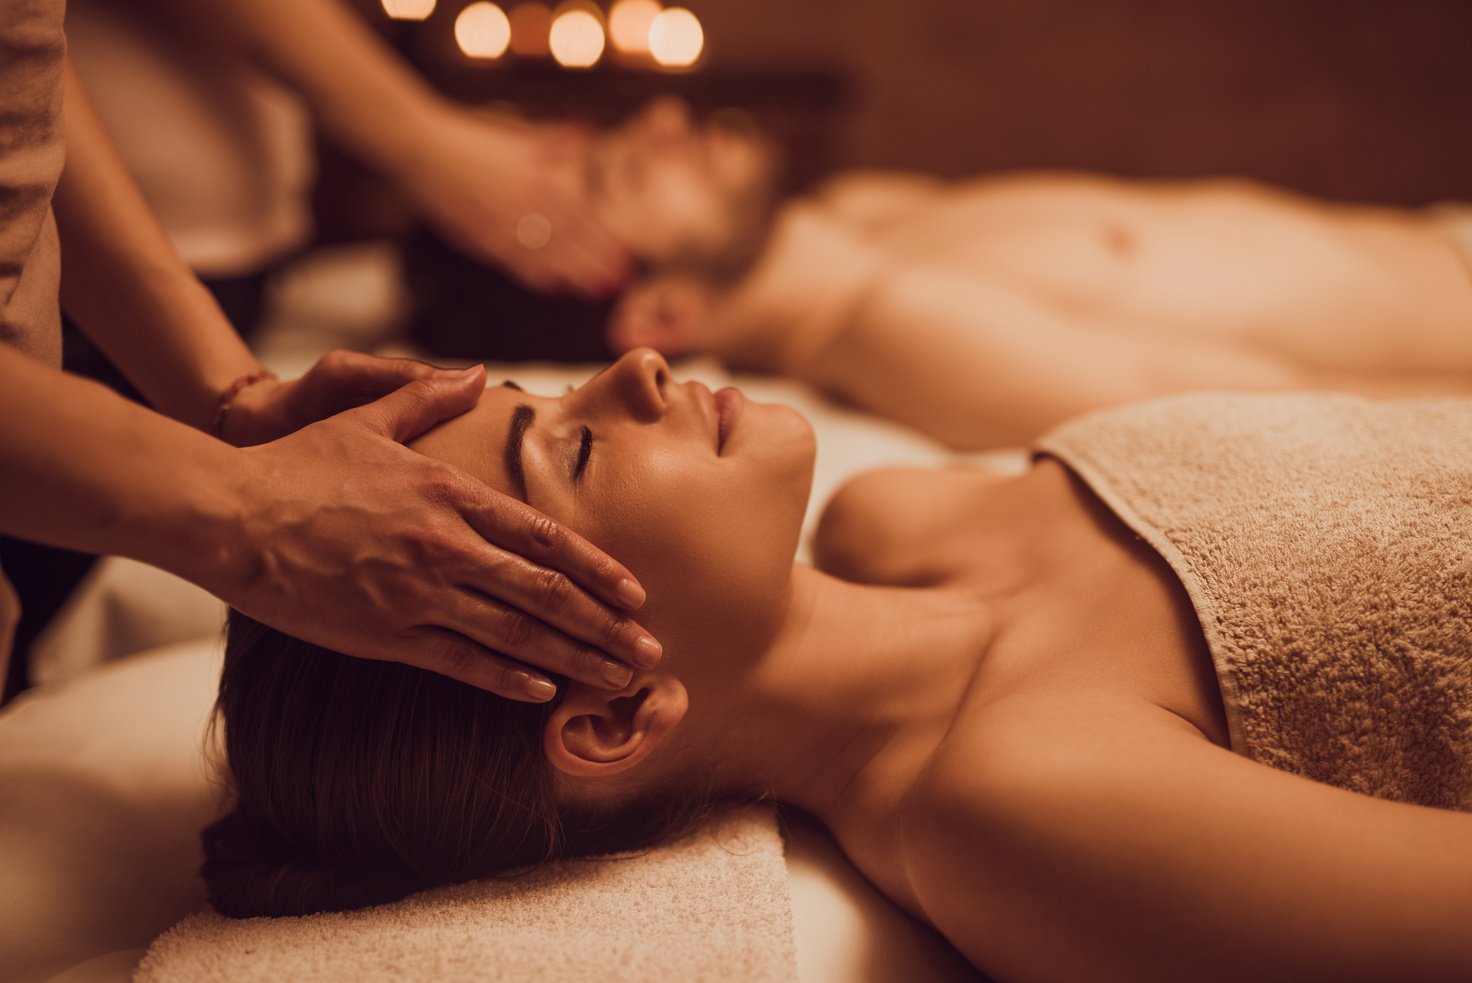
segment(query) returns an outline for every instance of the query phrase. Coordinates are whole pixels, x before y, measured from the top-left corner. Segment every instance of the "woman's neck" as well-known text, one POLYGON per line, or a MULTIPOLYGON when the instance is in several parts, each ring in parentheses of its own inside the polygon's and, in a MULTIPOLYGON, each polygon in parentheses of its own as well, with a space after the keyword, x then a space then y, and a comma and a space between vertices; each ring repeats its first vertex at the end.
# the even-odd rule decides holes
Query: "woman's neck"
POLYGON ((682 753, 690 757, 685 763, 715 774, 721 787, 732 792, 761 794, 806 809, 836 829, 846 815, 874 815, 897 802, 949 727, 993 637, 995 626, 991 605, 975 592, 938 589, 905 589, 854 585, 799 564, 794 570, 791 599, 778 636, 759 661, 741 668, 737 679, 722 665, 681 673, 692 703, 682 753))

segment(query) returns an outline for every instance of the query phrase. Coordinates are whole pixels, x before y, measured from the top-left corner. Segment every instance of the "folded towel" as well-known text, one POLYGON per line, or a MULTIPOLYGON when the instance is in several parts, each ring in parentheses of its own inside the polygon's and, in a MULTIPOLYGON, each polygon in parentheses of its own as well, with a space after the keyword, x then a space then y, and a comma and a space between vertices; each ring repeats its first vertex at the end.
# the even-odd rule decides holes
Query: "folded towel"
POLYGON ((1457 253, 1467 270, 1468 274, 1472 277, 1472 204, 1461 202, 1445 202, 1428 208, 1426 213, 1431 220, 1434 227, 1444 235, 1457 253))
POLYGON ((691 980, 796 981, 797 970, 782 840, 770 807, 749 807, 725 813, 686 839, 635 856, 556 863, 517 879, 479 881, 424 892, 395 903, 361 911, 292 918, 227 919, 212 912, 189 917, 156 939, 135 973, 139 983, 353 980, 691 980))
POLYGON ((1472 810, 1472 400, 1373 401, 1328 393, 1291 395, 1182 397, 1097 413, 1063 425, 1038 443, 1038 451, 1060 459, 1171 566, 1191 598, 1215 664, 1234 750, 1278 768, 1387 799, 1472 810))

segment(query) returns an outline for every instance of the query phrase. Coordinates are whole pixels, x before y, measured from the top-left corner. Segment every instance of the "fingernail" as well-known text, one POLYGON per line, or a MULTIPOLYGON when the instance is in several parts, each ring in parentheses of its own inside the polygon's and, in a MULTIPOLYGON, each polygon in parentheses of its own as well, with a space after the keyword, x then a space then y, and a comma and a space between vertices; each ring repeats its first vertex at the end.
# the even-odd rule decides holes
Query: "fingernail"
POLYGON ((662 656, 662 645, 652 637, 645 635, 638 638, 635 643, 636 655, 636 662, 643 668, 651 668, 659 662, 662 656))
POLYGON ((484 365, 480 364, 476 364, 460 369, 448 369, 440 370, 437 374, 442 377, 458 381, 468 379, 473 376, 484 372, 484 365))
POLYGON ((538 677, 527 677, 524 686, 524 692, 535 702, 547 702, 556 696, 557 691, 555 685, 547 679, 538 677))
POLYGON ((621 689, 628 685, 633 675, 632 671, 625 666, 612 662, 604 662, 603 667, 603 679, 611 688, 621 689))
POLYGON ((625 578, 618 583, 615 592, 615 596, 622 605, 630 609, 636 609, 644 603, 647 595, 644 589, 632 580, 625 578))

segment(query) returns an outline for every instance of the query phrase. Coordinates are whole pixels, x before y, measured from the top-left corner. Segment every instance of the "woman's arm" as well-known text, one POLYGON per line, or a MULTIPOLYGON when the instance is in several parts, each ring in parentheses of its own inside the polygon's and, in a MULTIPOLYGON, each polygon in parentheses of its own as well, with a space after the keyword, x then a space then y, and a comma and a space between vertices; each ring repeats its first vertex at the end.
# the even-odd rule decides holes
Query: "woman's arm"
POLYGON ((1214 746, 1165 710, 1036 700, 1002 707, 956 742, 912 800, 905 845, 920 902, 936 925, 980 966, 1001 980, 1257 981, 1467 980, 1472 974, 1472 815, 1395 803, 1360 795, 1275 770, 1214 746))

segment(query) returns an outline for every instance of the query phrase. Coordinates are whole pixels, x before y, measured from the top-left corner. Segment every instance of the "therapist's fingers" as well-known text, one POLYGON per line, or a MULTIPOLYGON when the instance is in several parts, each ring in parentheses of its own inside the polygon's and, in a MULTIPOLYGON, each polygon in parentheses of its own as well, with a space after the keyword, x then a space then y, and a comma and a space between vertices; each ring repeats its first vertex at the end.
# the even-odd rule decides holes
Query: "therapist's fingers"
MULTIPOLYGON (((633 273, 634 260, 628 245, 604 223, 587 190, 543 179, 528 189, 527 202, 531 210, 546 217, 546 242, 540 251, 547 271, 571 288, 591 296, 605 296, 625 286, 633 273)), ((558 172, 571 162, 582 171, 592 142, 592 132, 577 126, 540 126, 531 131, 541 176, 558 172)))
POLYGON ((575 289, 589 296, 606 296, 624 287, 632 274, 632 259, 627 249, 585 208, 570 207, 562 210, 562 217, 557 223, 556 242, 548 242, 549 262, 557 273, 575 289))
POLYGON ((475 365, 465 369, 440 373, 410 383, 373 402, 346 412, 345 416, 375 432, 401 443, 413 439, 439 423, 468 411, 476 405, 485 389, 485 369, 483 365, 475 365))
POLYGON ((522 223, 535 223, 529 227, 534 234, 523 238, 519 230, 517 246, 500 260, 529 286, 544 292, 570 290, 592 297, 607 297, 625 286, 631 275, 633 264, 627 249, 609 235, 601 224, 583 211, 560 203, 542 202, 534 215, 523 217, 522 223))
MULTIPOLYGON (((288 382, 250 387, 235 401, 223 435, 238 445, 264 442, 385 396, 411 383, 445 378, 453 387, 459 380, 455 370, 445 370, 417 360, 405 358, 384 358, 340 349, 326 354, 301 377, 288 382)), ((464 399, 458 392, 452 401, 457 404, 464 399)))
POLYGON ((436 616, 437 625, 448 628, 496 653, 516 660, 523 669, 553 673, 599 688, 616 690, 625 687, 633 677, 633 669, 610 656, 606 650, 617 646, 610 642, 604 649, 583 643, 556 630, 543 621, 512 605, 466 592, 444 613, 436 616))
POLYGON ((354 398, 360 403, 383 397, 410 383, 451 375, 460 370, 443 369, 419 360, 400 357, 383 357, 347 350, 334 350, 323 356, 302 378, 303 383, 310 382, 323 389, 341 393, 344 401, 354 398))
MULTIPOLYGON (((466 520, 483 538, 508 552, 524 557, 539 566, 560 572, 606 604, 626 610, 635 610, 643 605, 646 593, 629 569, 574 532, 537 510, 507 495, 485 489, 464 506, 466 520)), ((550 608, 555 608, 558 597, 552 596, 550 608)), ((535 591, 539 585, 527 584, 528 589, 535 591)), ((548 593, 548 585, 540 585, 548 593)))
POLYGON ((609 682, 609 657, 642 668, 653 668, 663 654, 659 643, 630 616, 599 601, 565 574, 501 549, 487 548, 481 560, 460 571, 466 588, 483 598, 479 603, 456 607, 452 621, 441 621, 476 640, 536 666, 599 686, 609 682))
POLYGON ((399 660, 408 665, 437 673, 515 701, 538 703, 546 702, 556 695, 556 686, 550 679, 459 634, 442 628, 425 626, 411 635, 399 660))

